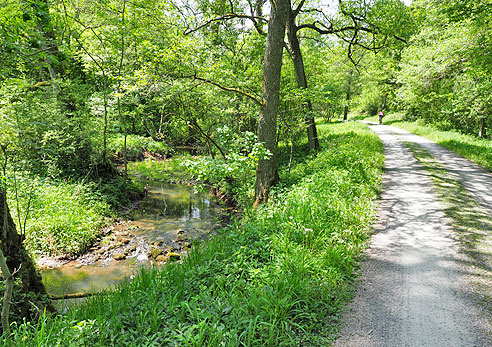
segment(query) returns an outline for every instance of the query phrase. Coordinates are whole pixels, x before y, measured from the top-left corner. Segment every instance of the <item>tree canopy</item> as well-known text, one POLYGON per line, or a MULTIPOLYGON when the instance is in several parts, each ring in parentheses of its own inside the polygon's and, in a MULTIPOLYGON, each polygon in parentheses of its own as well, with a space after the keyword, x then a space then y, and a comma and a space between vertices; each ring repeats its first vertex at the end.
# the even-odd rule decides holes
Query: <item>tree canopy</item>
POLYGON ((242 180, 255 182, 242 201, 261 203, 268 200, 270 191, 279 179, 278 155, 296 151, 305 155, 319 150, 317 123, 337 119, 348 119, 348 112, 374 114, 382 108, 403 113, 407 118, 484 136, 491 119, 492 58, 491 3, 485 0, 457 1, 415 0, 408 6, 400 0, 348 0, 331 2, 312 0, 220 0, 214 1, 192 0, 0 0, 0 154, 6 183, 17 172, 57 182, 90 182, 96 186, 120 176, 117 166, 137 157, 127 145, 130 138, 159 147, 160 158, 169 157, 183 148, 210 157, 211 162, 224 164, 220 177, 227 184, 232 184, 234 168, 241 167, 242 180), (256 178, 250 167, 256 165, 256 178))

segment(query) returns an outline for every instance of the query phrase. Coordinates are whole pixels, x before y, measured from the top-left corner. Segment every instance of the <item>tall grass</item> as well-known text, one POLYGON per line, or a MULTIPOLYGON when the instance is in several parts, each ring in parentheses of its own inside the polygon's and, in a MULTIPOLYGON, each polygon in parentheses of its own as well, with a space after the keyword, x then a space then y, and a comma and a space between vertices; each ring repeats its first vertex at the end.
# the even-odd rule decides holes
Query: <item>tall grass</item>
POLYGON ((358 258, 367 238, 368 230, 374 214, 374 200, 380 185, 380 174, 383 161, 382 146, 377 137, 360 124, 352 123, 320 127, 323 151, 309 160, 297 163, 289 173, 282 172, 283 184, 277 188, 268 204, 246 211, 243 220, 221 231, 219 235, 202 244, 196 244, 181 264, 171 264, 160 270, 152 269, 142 271, 135 279, 122 285, 115 290, 89 299, 87 303, 63 316, 41 318, 39 322, 15 326, 11 337, 2 343, 20 346, 94 345, 99 346, 313 346, 327 345, 334 337, 340 311, 349 296, 351 283, 356 275, 358 258))

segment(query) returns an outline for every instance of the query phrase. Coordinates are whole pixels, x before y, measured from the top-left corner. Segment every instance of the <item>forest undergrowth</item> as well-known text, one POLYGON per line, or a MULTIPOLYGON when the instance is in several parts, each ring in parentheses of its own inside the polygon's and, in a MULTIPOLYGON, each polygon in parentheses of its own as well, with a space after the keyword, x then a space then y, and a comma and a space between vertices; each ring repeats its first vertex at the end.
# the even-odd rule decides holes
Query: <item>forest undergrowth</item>
POLYGON ((2 345, 29 346, 151 346, 240 346, 315 346, 326 345, 334 339, 341 310, 350 296, 361 252, 365 246, 375 211, 375 200, 381 185, 381 173, 384 157, 381 141, 363 125, 352 123, 321 125, 319 130, 322 152, 294 162, 289 172, 286 165, 281 166, 281 181, 268 203, 256 208, 245 208, 243 218, 220 231, 218 235, 203 243, 194 245, 192 250, 182 263, 172 263, 161 269, 148 269, 115 289, 96 296, 65 314, 56 316, 42 315, 39 321, 15 325, 9 338, 2 341, 2 345))

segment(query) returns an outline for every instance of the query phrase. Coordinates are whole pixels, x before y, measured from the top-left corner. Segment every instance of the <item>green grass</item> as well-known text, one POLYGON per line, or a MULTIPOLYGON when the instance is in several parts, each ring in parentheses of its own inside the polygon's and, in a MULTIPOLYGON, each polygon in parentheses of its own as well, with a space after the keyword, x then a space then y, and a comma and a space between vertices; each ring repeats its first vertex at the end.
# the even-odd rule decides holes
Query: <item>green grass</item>
POLYGON ((145 270, 132 281, 120 286, 117 290, 91 298, 86 304, 74 309, 64 316, 42 317, 40 321, 15 326, 11 338, 2 342, 20 346, 151 346, 316 346, 327 345, 333 340, 342 307, 350 296, 353 280, 357 272, 357 262, 368 237, 368 233, 375 211, 374 201, 381 183, 381 170, 383 163, 382 145, 377 136, 360 123, 319 126, 323 152, 294 164, 290 174, 282 173, 283 183, 274 192, 270 202, 255 209, 245 210, 243 220, 221 231, 219 235, 200 245, 196 245, 182 264, 171 264, 160 270, 153 269, 145 270))
POLYGON ((149 158, 143 161, 134 162, 128 163, 128 169, 130 174, 143 177, 149 179, 166 182, 177 183, 189 181, 190 177, 183 165, 185 161, 191 158, 189 155, 176 155, 169 159, 161 160, 151 159, 149 158))
MULTIPOLYGON (((446 131, 440 130, 428 124, 424 124, 420 122, 413 122, 403 121, 404 117, 402 113, 395 113, 385 116, 383 123, 401 128, 417 135, 425 137, 446 148, 455 152, 461 156, 476 163, 492 172, 492 141, 489 139, 484 139, 469 135, 462 134, 456 131, 446 131)), ((370 117, 365 120, 377 121, 377 117, 370 117)))
POLYGON ((105 182, 78 182, 58 181, 20 173, 16 176, 17 191, 13 179, 10 180, 8 192, 8 203, 18 231, 26 235, 25 244, 31 253, 37 255, 76 255, 86 250, 96 239, 100 235, 101 229, 116 214, 116 208, 128 202, 140 194, 143 188, 133 183, 124 182, 123 178, 117 177, 105 182))
POLYGON ((48 179, 34 178, 26 176, 17 177, 19 205, 17 203, 15 191, 11 184, 9 191, 9 205, 18 230, 24 233, 24 221, 25 223, 26 246, 32 253, 53 255, 62 254, 77 254, 88 246, 97 236, 101 227, 105 224, 105 217, 110 216, 111 212, 110 206, 103 201, 102 197, 97 195, 87 185, 67 182, 56 182, 48 179), (26 220, 26 213, 29 205, 29 212, 26 220))

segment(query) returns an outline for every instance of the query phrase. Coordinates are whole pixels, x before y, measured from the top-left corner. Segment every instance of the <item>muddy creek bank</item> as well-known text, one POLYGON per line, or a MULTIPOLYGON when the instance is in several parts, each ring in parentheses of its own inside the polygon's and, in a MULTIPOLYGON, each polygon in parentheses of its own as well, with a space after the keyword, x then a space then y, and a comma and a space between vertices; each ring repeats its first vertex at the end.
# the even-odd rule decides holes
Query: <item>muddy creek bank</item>
POLYGON ((164 183, 146 180, 148 194, 132 212, 132 219, 120 222, 107 229, 99 244, 90 249, 88 253, 74 260, 66 262, 51 258, 42 259, 38 262, 45 285, 49 293, 55 297, 68 294, 96 292, 113 286, 136 273, 141 268, 180 260, 196 240, 204 240, 219 227, 219 218, 224 212, 223 208, 216 203, 214 199, 205 193, 195 193, 191 186, 164 183))

